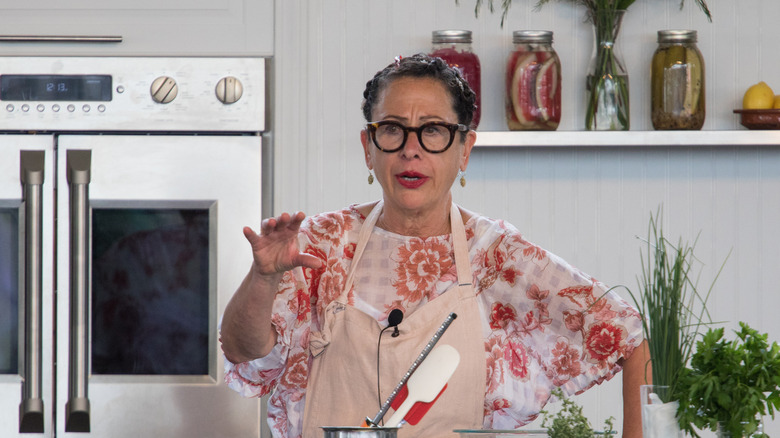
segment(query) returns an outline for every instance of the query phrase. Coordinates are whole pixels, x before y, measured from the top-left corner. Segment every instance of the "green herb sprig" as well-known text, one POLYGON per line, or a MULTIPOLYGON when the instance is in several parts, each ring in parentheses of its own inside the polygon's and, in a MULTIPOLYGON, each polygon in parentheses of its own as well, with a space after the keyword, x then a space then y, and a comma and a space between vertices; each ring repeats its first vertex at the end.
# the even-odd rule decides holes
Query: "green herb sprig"
POLYGON ((780 408, 780 347, 775 341, 770 345, 767 340, 768 335, 759 333, 740 321, 740 331, 735 331, 737 338, 731 341, 724 339, 724 328, 710 329, 697 344, 696 351, 691 358, 690 368, 686 368, 680 378, 678 419, 680 428, 699 438, 692 425, 700 429, 718 430, 718 423, 734 436, 748 436, 757 430, 762 416, 769 415, 774 419, 774 412, 780 408))
MULTIPOLYGON (((599 10, 622 10, 626 9, 633 4, 636 0, 561 0, 585 6, 592 14, 599 10)), ((494 0, 476 0, 475 9, 475 16, 479 17, 479 12, 485 2, 490 12, 493 13, 495 9, 494 4, 494 0)), ((512 0, 500 0, 502 12, 501 19, 501 26, 502 28, 512 4, 512 0)), ((710 22, 712 21, 711 13, 705 0, 695 0, 696 3, 705 14, 710 22)), ((537 10, 547 3, 553 0, 537 0, 535 7, 537 10)), ((685 0, 680 0, 680 10, 683 9, 685 0)), ((460 0, 455 0, 457 6, 460 0)))
MULTIPOLYGON (((542 427, 546 428, 550 438, 592 438, 596 436, 589 422, 582 412, 582 407, 570 399, 564 396, 563 392, 558 387, 551 392, 551 394, 562 401, 562 407, 557 413, 552 414, 548 411, 544 410, 540 412, 543 416, 542 427)), ((608 436, 614 433, 614 417, 610 417, 605 420, 604 434, 608 436)))

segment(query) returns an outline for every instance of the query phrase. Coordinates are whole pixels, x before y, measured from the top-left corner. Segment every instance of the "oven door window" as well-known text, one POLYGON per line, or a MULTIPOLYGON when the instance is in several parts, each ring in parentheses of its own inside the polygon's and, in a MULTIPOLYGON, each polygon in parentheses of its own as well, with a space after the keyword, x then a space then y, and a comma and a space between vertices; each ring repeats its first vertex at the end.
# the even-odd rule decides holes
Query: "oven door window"
POLYGON ((92 205, 92 375, 205 375, 209 373, 209 320, 214 280, 210 262, 215 245, 211 237, 213 206, 189 203, 172 207, 167 205, 108 207, 99 202, 92 205))
POLYGON ((18 374, 19 316, 19 277, 20 267, 19 262, 20 258, 19 249, 19 207, 4 205, 0 200, 0 374, 18 374))

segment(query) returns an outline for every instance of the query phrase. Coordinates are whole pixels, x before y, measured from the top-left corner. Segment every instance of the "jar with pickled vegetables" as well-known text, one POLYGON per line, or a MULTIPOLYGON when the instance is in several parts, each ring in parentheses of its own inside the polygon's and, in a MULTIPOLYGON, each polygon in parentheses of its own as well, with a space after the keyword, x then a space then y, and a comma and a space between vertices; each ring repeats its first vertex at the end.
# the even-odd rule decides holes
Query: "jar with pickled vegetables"
POLYGON ((510 130, 557 130, 561 116, 561 61, 552 46, 553 36, 552 31, 522 30, 513 32, 513 41, 514 47, 508 58, 506 73, 506 94, 505 103, 507 125, 510 130))
POLYGON ((481 67, 479 57, 472 51, 472 32, 467 30, 438 30, 432 32, 432 51, 431 56, 440 57, 452 67, 459 69, 464 78, 475 93, 476 95, 476 107, 471 125, 471 129, 476 129, 479 123, 481 116, 481 67))
POLYGON ((702 128, 705 118, 705 69, 702 55, 697 46, 697 32, 693 30, 660 30, 657 38, 658 46, 653 56, 651 74, 651 117, 654 130, 698 130, 702 128))

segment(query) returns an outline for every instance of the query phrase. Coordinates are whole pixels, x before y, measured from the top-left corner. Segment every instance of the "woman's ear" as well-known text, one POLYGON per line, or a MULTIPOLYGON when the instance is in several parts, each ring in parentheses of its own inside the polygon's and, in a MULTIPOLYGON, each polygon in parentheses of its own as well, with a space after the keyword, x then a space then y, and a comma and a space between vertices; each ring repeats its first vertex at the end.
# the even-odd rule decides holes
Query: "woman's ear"
POLYGON ((364 152, 364 157, 369 170, 373 169, 373 164, 371 163, 370 146, 370 141, 367 130, 363 129, 360 133, 360 137, 364 152))
POLYGON ((469 160, 471 152, 476 142, 477 134, 474 130, 469 130, 466 135, 466 140, 465 138, 461 159, 459 170, 465 171, 468 165, 469 160))

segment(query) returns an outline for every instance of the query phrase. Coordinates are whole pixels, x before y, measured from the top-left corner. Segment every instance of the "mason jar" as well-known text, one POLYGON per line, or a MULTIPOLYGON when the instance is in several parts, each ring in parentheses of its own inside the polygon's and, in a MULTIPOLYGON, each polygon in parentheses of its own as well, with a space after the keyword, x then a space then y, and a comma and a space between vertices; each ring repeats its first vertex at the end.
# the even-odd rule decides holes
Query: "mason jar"
POLYGON ((654 130, 701 130, 705 119, 705 69, 703 57, 697 46, 697 30, 659 30, 657 39, 658 46, 653 56, 651 74, 651 117, 654 130))
POLYGON ((559 57, 552 46, 553 32, 538 30, 520 30, 513 32, 513 49, 508 58, 506 69, 506 82, 505 112, 507 125, 510 130, 557 130, 561 116, 561 65, 559 57))
POLYGON ((479 57, 472 51, 472 32, 468 30, 437 30, 432 32, 432 51, 431 56, 439 57, 446 61, 450 66, 458 69, 476 94, 476 107, 471 125, 471 129, 476 129, 479 123, 481 116, 481 67, 479 57))

